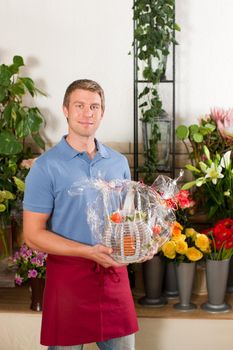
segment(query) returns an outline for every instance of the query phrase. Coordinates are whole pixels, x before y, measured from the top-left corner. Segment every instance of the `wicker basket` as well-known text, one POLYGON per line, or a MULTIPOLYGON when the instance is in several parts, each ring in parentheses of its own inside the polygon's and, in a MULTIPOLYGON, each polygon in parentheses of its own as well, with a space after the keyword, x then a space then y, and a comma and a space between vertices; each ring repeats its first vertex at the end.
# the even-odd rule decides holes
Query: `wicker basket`
POLYGON ((114 223, 110 221, 106 222, 105 230, 103 238, 103 244, 113 249, 112 257, 118 262, 127 263, 131 263, 136 262, 145 256, 148 252, 148 248, 151 244, 152 240, 152 232, 151 230, 145 221, 140 219, 118 223, 114 223))

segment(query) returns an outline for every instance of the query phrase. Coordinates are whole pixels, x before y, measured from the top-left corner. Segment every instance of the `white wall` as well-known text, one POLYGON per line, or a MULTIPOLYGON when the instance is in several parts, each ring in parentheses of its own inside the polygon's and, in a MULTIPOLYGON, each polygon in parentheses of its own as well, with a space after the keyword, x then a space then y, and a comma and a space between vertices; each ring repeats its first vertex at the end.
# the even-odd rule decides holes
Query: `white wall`
MULTIPOLYGON (((1 35, 0 50, 0 62, 9 63, 14 54, 18 54, 23 56, 27 65, 25 74, 29 74, 48 95, 47 98, 38 97, 37 104, 44 113, 47 121, 45 132, 46 137, 52 142, 57 142, 66 130, 66 124, 61 111, 61 107, 64 91, 68 84, 75 79, 88 77, 96 80, 105 88, 107 104, 105 119, 98 133, 98 137, 104 141, 118 141, 127 142, 133 140, 133 63, 132 56, 128 56, 133 36, 132 11, 133 0, 42 0, 0 0, 0 31, 1 35)), ((232 22, 233 0, 176 0, 177 21, 183 30, 176 35, 179 45, 176 50, 177 62, 176 76, 177 80, 176 99, 177 123, 185 122, 189 123, 196 122, 198 116, 208 113, 211 107, 216 106, 228 108, 233 106, 232 94, 233 88, 233 57, 232 22)))
POLYGON ((27 69, 25 73, 29 74, 48 95, 48 98, 39 98, 37 103, 46 116, 47 124, 45 131, 47 138, 51 141, 56 142, 66 130, 66 122, 61 111, 62 99, 67 85, 75 79, 88 78, 98 81, 104 89, 106 94, 106 106, 105 119, 99 132, 99 138, 105 141, 128 141, 133 138, 133 58, 127 54, 130 50, 133 38, 132 7, 132 1, 124 0, 41 0, 0 0, 0 31, 1 35, 0 50, 0 63, 10 63, 12 57, 16 54, 24 56, 27 69))

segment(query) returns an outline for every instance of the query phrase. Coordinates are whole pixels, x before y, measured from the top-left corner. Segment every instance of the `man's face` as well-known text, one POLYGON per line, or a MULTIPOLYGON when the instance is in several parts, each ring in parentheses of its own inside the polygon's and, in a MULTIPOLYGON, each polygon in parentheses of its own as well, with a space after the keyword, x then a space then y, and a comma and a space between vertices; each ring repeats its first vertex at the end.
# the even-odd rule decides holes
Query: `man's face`
POLYGON ((68 107, 63 106, 64 113, 67 118, 69 126, 69 134, 78 136, 87 137, 94 136, 96 131, 98 128, 102 118, 103 112, 101 106, 101 98, 97 92, 92 92, 87 90, 77 89, 71 93, 68 107))

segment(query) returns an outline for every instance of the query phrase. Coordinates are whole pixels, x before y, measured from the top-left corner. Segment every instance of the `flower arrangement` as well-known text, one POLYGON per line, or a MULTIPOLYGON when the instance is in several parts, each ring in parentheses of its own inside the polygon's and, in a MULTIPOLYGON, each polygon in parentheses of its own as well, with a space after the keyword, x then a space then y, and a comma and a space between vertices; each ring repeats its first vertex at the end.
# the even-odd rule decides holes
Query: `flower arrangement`
POLYGON ((231 209, 233 204, 233 170, 232 165, 233 135, 233 108, 226 110, 219 108, 212 108, 209 114, 199 119, 199 125, 195 124, 188 127, 181 125, 176 129, 176 137, 183 142, 187 150, 191 163, 186 165, 186 169, 192 173, 194 180, 185 184, 181 189, 189 189, 195 186, 194 196, 199 208, 203 209, 207 213, 210 220, 212 221, 229 217, 233 218, 233 213, 231 209))
POLYGON ((210 242, 211 250, 208 255, 207 255, 209 259, 216 260, 222 260, 230 258, 233 254, 233 219, 229 218, 228 218, 217 221, 216 223, 213 227, 202 231, 208 238, 210 242))
POLYGON ((15 281, 16 284, 20 285, 25 282, 32 278, 45 278, 46 270, 46 262, 47 254, 30 248, 25 244, 23 244, 18 251, 16 251, 13 257, 13 263, 16 268, 15 281))
POLYGON ((171 261, 175 261, 179 263, 184 262, 189 263, 199 261, 207 254, 210 252, 210 244, 208 236, 202 233, 197 232, 192 228, 185 228, 176 221, 173 226, 171 239, 164 244, 161 248, 161 252, 163 256, 167 259, 171 261))
POLYGON ((188 189, 194 186, 198 188, 202 187, 205 200, 205 207, 210 219, 220 219, 229 217, 233 219, 233 213, 232 209, 233 205, 233 171, 231 155, 231 150, 224 153, 222 157, 217 153, 211 157, 209 149, 204 145, 203 148, 205 159, 199 162, 199 167, 195 167, 191 165, 186 165, 186 168, 191 171, 196 178, 192 181, 187 183, 183 186, 183 189, 188 189))

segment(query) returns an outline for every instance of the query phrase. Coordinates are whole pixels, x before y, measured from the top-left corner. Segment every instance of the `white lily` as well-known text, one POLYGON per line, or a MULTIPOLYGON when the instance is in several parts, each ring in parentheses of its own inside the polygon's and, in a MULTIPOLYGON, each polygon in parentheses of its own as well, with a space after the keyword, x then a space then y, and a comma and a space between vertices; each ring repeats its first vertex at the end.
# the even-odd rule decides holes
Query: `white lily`
POLYGON ((225 153, 224 154, 221 159, 220 164, 223 168, 228 169, 230 167, 231 163, 231 151, 229 151, 225 153))
POLYGON ((212 183, 216 185, 218 179, 222 178, 225 176, 221 173, 222 171, 222 167, 220 165, 218 166, 214 163, 212 163, 210 167, 206 170, 206 173, 205 178, 211 178, 212 182, 212 183))

